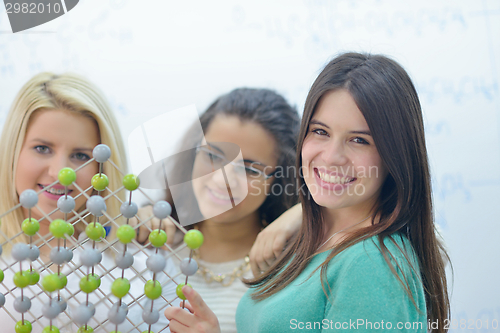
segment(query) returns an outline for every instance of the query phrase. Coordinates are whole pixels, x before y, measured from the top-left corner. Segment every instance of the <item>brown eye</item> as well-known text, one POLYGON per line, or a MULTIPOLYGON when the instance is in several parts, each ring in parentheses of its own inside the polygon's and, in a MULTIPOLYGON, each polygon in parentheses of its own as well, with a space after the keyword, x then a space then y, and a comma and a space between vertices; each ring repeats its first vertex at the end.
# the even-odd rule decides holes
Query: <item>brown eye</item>
POLYGON ((364 139, 360 137, 357 137, 353 139, 353 142, 366 145, 369 145, 369 142, 364 139))
POLYGON ((319 135, 326 135, 328 134, 325 130, 321 129, 314 129, 310 132, 312 132, 319 135))

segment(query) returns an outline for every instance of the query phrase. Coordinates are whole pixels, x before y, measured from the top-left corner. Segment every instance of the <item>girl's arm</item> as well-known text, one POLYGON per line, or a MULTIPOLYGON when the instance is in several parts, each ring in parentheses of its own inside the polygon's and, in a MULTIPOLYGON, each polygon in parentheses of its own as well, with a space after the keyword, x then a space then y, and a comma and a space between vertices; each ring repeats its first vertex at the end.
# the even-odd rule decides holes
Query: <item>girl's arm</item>
POLYGON ((263 230, 259 233, 249 255, 252 271, 255 277, 259 275, 264 271, 270 267, 282 252, 287 242, 300 228, 302 221, 302 208, 300 202, 285 212, 263 230))

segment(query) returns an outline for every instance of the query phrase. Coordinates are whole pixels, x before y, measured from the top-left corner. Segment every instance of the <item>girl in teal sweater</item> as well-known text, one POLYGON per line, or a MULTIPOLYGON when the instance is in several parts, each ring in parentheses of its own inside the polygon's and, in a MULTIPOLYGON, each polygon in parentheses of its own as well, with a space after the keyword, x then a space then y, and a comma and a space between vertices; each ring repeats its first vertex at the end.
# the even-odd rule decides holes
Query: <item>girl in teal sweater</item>
MULTIPOLYGON (((366 331, 443 332, 450 312, 442 249, 436 239, 432 214, 431 188, 421 109, 416 91, 408 75, 400 65, 384 56, 346 53, 332 60, 322 71, 312 86, 307 98, 298 141, 297 167, 299 171, 299 188, 304 217, 301 230, 274 264, 264 273, 248 283, 252 286, 237 306, 237 332, 288 332, 298 330, 325 332, 337 330, 348 331, 366 331)), ((189 302, 188 311, 172 307, 165 311, 172 332, 219 332, 217 320, 196 292, 187 286, 182 289, 189 302)))

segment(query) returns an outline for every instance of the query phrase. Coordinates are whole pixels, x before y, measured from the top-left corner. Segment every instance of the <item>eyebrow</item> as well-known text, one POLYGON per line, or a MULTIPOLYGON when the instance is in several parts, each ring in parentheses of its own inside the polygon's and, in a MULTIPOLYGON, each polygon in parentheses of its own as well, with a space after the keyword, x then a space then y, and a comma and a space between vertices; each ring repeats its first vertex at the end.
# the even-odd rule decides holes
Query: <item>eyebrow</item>
MULTIPOLYGON (((45 139, 36 138, 34 139, 33 139, 30 141, 37 142, 38 142, 44 145, 51 146, 55 145, 52 142, 44 140, 45 139)), ((78 147, 72 150, 76 151, 93 151, 93 149, 91 148, 78 147)))
MULTIPOLYGON (((330 127, 322 122, 314 119, 313 118, 310 122, 310 124, 316 124, 327 128, 330 129, 330 127)), ((351 131, 348 133, 355 134, 361 134, 371 136, 371 132, 368 130, 366 131, 351 131)))

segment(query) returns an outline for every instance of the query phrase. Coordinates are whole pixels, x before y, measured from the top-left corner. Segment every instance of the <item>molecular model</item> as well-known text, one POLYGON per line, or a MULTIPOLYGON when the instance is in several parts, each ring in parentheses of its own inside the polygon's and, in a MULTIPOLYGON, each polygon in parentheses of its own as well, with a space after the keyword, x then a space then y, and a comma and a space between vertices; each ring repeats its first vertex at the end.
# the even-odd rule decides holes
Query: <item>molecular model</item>
POLYGON ((20 221, 22 232, 9 238, 0 230, 0 258, 0 332, 9 332, 23 333, 102 332, 125 333, 129 332, 150 333, 168 332, 168 322, 162 314, 166 307, 185 299, 181 289, 198 270, 198 265, 192 257, 193 251, 202 245, 204 236, 197 230, 187 230, 170 217, 172 208, 167 201, 154 202, 141 190, 139 178, 132 174, 125 174, 110 160, 111 150, 103 144, 94 147, 92 159, 76 169, 64 168, 58 173, 58 180, 38 191, 27 189, 19 195, 19 204, 6 212, 0 212, 0 223, 4 223, 5 216, 18 209, 22 209, 28 216, 24 221, 20 221), (162 226, 168 218, 177 228, 179 232, 184 233, 184 244, 173 249, 167 243, 167 236, 162 226), (99 171, 91 178, 91 187, 82 190, 76 182, 80 170, 95 161, 99 164, 99 171), (141 192, 153 206, 153 214, 145 220, 137 215, 138 205, 131 200, 135 191, 141 192), (45 212, 38 206, 39 196, 51 189, 50 195, 58 194, 57 209, 51 212, 45 212), (105 164, 106 168, 115 168, 122 176, 122 187, 110 188, 108 176, 103 172, 105 164), (136 240, 140 227, 150 229, 149 238, 143 245, 136 240), (120 207, 120 215, 111 217, 107 208, 114 200, 120 207), (181 258, 178 253, 187 246, 191 250, 188 258, 181 258), (75 207, 75 200, 83 196, 87 200, 82 208, 75 207), (160 219, 159 228, 151 229, 149 221, 154 218, 160 219), (31 217, 34 207, 44 215, 40 220, 31 217), (41 232, 41 223, 49 226, 49 232, 41 232), (1 252, 7 245, 11 253, 1 252), (118 194, 128 190, 128 196, 118 194), (51 218, 56 212, 61 218, 51 218))

